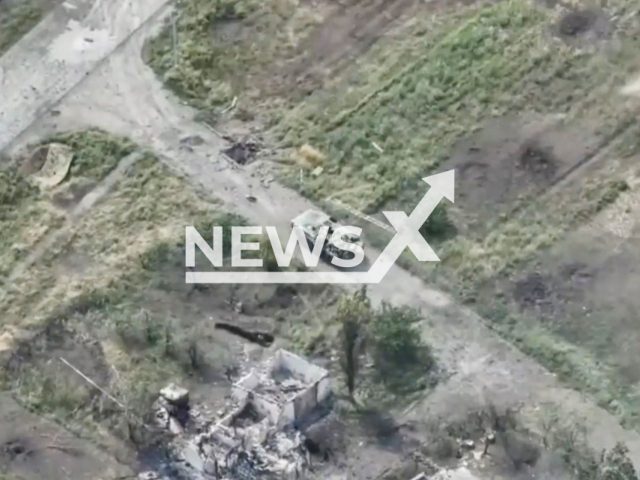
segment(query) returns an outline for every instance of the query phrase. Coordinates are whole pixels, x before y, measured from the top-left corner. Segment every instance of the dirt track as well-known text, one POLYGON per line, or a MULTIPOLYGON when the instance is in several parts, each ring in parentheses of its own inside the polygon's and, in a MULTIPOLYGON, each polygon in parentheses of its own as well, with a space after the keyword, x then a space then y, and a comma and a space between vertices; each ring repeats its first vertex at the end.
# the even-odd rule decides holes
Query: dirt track
MULTIPOLYGON (((90 7, 88 0, 75 10, 59 9, 0 59, 1 82, 0 149, 12 149, 52 131, 96 127, 127 136, 159 153, 171 167, 187 176, 204 191, 225 201, 230 209, 257 223, 275 225, 285 232, 291 218, 312 205, 295 193, 276 184, 266 188, 251 173, 256 164, 240 169, 233 168, 219 155, 225 141, 192 120, 194 114, 170 97, 142 61, 140 53, 151 26, 147 24, 127 39, 132 30, 158 11, 163 12, 161 0, 98 0, 90 7), (83 14, 81 25, 92 28, 104 42, 79 62, 59 61, 65 56, 61 38, 69 40, 69 49, 87 35, 85 29, 77 29, 76 37, 65 31, 68 20, 83 14), (194 134, 201 135, 205 143, 189 152, 180 148, 180 137, 194 134), (245 195, 250 192, 259 200, 254 204, 245 201, 245 195), (53 108, 61 114, 53 117, 46 114, 53 108)), ((452 377, 422 403, 415 405, 408 416, 451 415, 464 408, 480 405, 489 400, 499 403, 524 403, 532 408, 546 401, 559 405, 563 412, 586 417, 593 430, 591 438, 594 448, 608 448, 621 439, 627 443, 636 466, 640 467, 640 434, 623 430, 615 418, 575 392, 563 386, 547 371, 493 334, 476 315, 454 304, 449 296, 433 289, 402 269, 394 267, 382 283, 369 289, 372 299, 421 307, 431 324, 427 334, 452 377)))

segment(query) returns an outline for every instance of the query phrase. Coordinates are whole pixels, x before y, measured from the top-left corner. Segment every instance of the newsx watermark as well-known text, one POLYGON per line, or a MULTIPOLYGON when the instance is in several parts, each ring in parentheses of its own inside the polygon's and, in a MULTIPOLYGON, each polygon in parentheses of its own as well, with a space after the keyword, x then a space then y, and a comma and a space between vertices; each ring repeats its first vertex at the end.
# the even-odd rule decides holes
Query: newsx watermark
MULTIPOLYGON (((333 230, 332 235, 328 236, 330 227, 324 225, 319 230, 312 250, 302 227, 294 226, 285 249, 283 247, 276 228, 271 225, 264 228, 273 250, 276 261, 279 267, 284 268, 289 267, 295 253, 296 247, 300 248, 304 260, 304 264, 308 267, 317 267, 326 241, 330 237, 330 243, 340 250, 353 253, 353 258, 347 259, 336 256, 331 256, 330 263, 342 268, 351 268, 361 264, 365 256, 363 247, 357 243, 348 242, 345 237, 351 237, 360 238, 362 229, 351 226, 341 226, 333 230)), ((223 227, 219 226, 213 227, 213 242, 212 247, 192 225, 185 228, 187 250, 186 255, 186 261, 187 267, 195 267, 195 250, 197 246, 215 268, 223 267, 223 227)), ((231 226, 231 268, 263 267, 263 262, 262 258, 242 258, 242 251, 256 251, 260 249, 260 243, 255 241, 243 242, 243 236, 259 236, 263 234, 263 227, 257 226, 231 226)))
POLYGON ((394 264, 404 249, 408 247, 420 262, 440 260, 419 230, 444 197, 454 203, 455 181, 454 169, 423 178, 430 187, 409 216, 404 211, 388 211, 382 212, 397 233, 367 271, 354 271, 365 260, 365 253, 360 239, 362 230, 354 226, 340 226, 334 229, 324 225, 318 230, 312 248, 309 244, 303 228, 295 225, 284 248, 275 226, 231 226, 231 268, 259 268, 263 266, 262 258, 243 258, 242 252, 260 250, 259 242, 243 240, 249 235, 258 236, 266 232, 278 266, 283 269, 290 265, 297 247, 300 251, 306 268, 317 268, 328 239, 333 251, 330 262, 341 270, 323 271, 218 271, 198 272, 190 270, 196 267, 196 248, 200 250, 214 268, 224 267, 223 236, 223 227, 213 227, 213 238, 210 244, 193 225, 185 227, 185 244, 186 283, 193 284, 250 283, 317 283, 368 284, 379 283, 394 264))

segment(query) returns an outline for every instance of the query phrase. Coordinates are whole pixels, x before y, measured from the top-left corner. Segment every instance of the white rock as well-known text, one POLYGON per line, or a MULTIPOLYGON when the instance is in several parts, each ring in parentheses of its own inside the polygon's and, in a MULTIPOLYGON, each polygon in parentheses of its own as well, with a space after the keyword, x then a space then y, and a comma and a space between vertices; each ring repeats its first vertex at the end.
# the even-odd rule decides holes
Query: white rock
POLYGON ((207 459, 204 463, 203 470, 205 474, 210 475, 216 475, 216 468, 215 461, 212 459, 207 459))
POLYGON ((189 391, 186 389, 178 386, 174 384, 171 384, 166 387, 160 391, 160 395, 164 398, 170 403, 177 406, 187 406, 189 402, 189 391))
POLYGON ((170 417, 168 423, 168 430, 174 435, 181 435, 184 431, 181 425, 178 421, 178 420, 172 417, 170 417))
POLYGON ((152 471, 147 471, 149 472, 144 472, 139 474, 138 476, 138 480, 159 480, 160 478, 158 474, 152 471))
POLYGON ((474 449, 475 447, 475 443, 474 441, 470 439, 466 439, 461 442, 461 446, 464 448, 469 449, 474 449))

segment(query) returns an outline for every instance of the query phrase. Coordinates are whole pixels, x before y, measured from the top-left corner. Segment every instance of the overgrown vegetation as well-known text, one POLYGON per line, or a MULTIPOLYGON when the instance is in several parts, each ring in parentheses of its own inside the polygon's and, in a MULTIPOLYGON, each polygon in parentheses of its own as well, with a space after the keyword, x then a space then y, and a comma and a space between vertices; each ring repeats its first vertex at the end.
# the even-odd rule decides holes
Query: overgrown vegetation
MULTIPOLYGON (((566 123, 587 118, 600 125, 592 132, 602 137, 603 145, 633 117, 621 114, 623 102, 609 96, 636 68, 633 37, 639 32, 629 2, 606 6, 602 13, 616 19, 618 48, 605 55, 593 55, 594 48, 576 48, 553 36, 548 27, 558 22, 561 13, 538 4, 514 1, 480 5, 418 18, 404 27, 402 33, 380 42, 352 68, 325 81, 323 91, 306 98, 292 109, 269 111, 273 131, 287 148, 314 145, 323 173, 311 175, 318 162, 299 162, 284 169, 285 180, 316 201, 335 196, 356 208, 372 211, 394 208, 410 211, 426 189, 420 178, 442 166, 456 141, 481 127, 488 118, 508 114, 565 114, 566 123)), ((410 251, 403 255, 401 263, 488 312, 494 305, 482 305, 481 295, 496 278, 507 278, 517 273, 570 230, 613 204, 631 188, 623 179, 609 173, 595 175, 582 189, 548 198, 520 198, 493 220, 481 237, 455 225, 447 208, 439 207, 420 231, 430 241, 439 240, 440 265, 417 266, 410 251)), ((182 40, 188 39, 178 57, 186 65, 181 74, 173 65, 169 25, 151 48, 150 64, 168 78, 175 74, 181 86, 171 85, 174 90, 198 107, 208 108, 230 100, 237 93, 242 99, 255 94, 254 84, 237 81, 238 90, 231 89, 229 78, 258 78, 248 70, 255 65, 255 73, 268 71, 263 62, 275 58, 263 51, 259 59, 248 60, 260 50, 279 47, 283 60, 289 53, 276 27, 296 9, 278 9, 275 3, 235 2, 229 17, 243 18, 231 42, 216 35, 234 21, 222 20, 222 4, 204 8, 198 1, 184 2, 182 9, 197 25, 178 33, 182 40), (258 24, 270 42, 255 41, 247 48, 248 39, 265 38, 256 34, 258 24), (198 64, 185 57, 195 58, 199 47, 209 63, 198 64), (276 23, 267 13, 287 11, 276 23)), ((575 387, 595 393, 605 406, 622 393, 608 368, 591 368, 599 361, 579 346, 570 345, 537 319, 535 330, 518 314, 504 314, 504 322, 491 315, 487 319, 496 330, 560 374, 575 387)), ((319 331, 307 342, 310 349, 327 344, 327 332, 319 331)), ((370 239, 381 237, 378 246, 386 246, 387 233, 367 232, 370 239)), ((354 325, 347 324, 343 335, 352 335, 354 325)), ((492 303, 503 301, 491 292, 492 303)))
POLYGON ((537 410, 540 425, 534 426, 529 415, 524 416, 515 408, 499 408, 490 403, 483 409, 470 411, 464 416, 451 420, 429 420, 424 428, 431 433, 419 451, 432 458, 445 462, 464 455, 460 445, 460 439, 471 439, 484 445, 483 452, 503 469, 503 474, 510 478, 548 478, 572 480, 634 480, 638 479, 626 446, 619 442, 608 451, 596 451, 589 446, 587 439, 588 430, 580 418, 563 416, 556 407, 544 404, 537 410))
POLYGON ((38 194, 38 189, 28 182, 24 175, 21 174, 14 168, 9 167, 4 170, 0 171, 0 221, 8 220, 17 213, 15 211, 17 205, 24 200, 38 194))
POLYGON ((72 178, 82 177, 97 181, 104 179, 118 164, 122 159, 134 151, 135 147, 134 143, 128 139, 115 136, 100 130, 86 130, 53 136, 42 143, 61 143, 67 145, 73 149, 74 155, 68 176, 72 178))
MULTIPOLYGON (((145 301, 138 289, 143 287, 142 279, 123 279, 130 289, 124 297, 110 297, 108 301, 62 319, 51 319, 62 331, 53 333, 50 328, 44 330, 40 337, 19 349, 5 374, 10 388, 21 402, 31 410, 41 414, 49 414, 71 428, 95 433, 105 426, 126 440, 132 427, 136 432, 144 431, 151 405, 159 390, 171 380, 186 384, 192 378, 206 381, 212 375, 222 375, 222 370, 230 359, 224 356, 227 351, 222 344, 212 349, 208 337, 203 335, 201 330, 175 318, 150 311, 141 306, 145 301), (94 388, 63 362, 66 357, 76 367, 126 407, 125 411, 101 392, 94 388), (60 350, 58 334, 66 337, 64 352, 60 350), (58 351, 62 358, 55 356, 58 351)), ((72 311, 77 305, 71 304, 67 311, 72 311)))
MULTIPOLYGON (((148 288, 160 288, 170 281, 184 288, 184 225, 223 222, 232 222, 227 216, 217 213, 214 204, 206 202, 185 186, 184 181, 170 174, 152 155, 144 154, 126 173, 107 196, 87 215, 79 218, 45 253, 41 261, 14 280, 14 285, 0 296, 5 313, 4 326, 40 333, 20 347, 5 373, 10 386, 24 403, 39 412, 48 413, 70 422, 88 425, 110 418, 120 408, 104 398, 52 355, 68 356, 82 370, 130 406, 130 413, 141 414, 160 383, 171 377, 179 378, 206 374, 210 360, 208 350, 201 347, 202 334, 188 325, 178 324, 174 317, 145 309, 143 297, 148 288), (75 262, 73 271, 59 269, 65 258, 75 262), (117 370, 117 375, 107 371, 111 366, 117 370)), ((128 141, 93 131, 58 136, 54 140, 73 146, 75 156, 70 175, 59 188, 64 188, 76 175, 99 181, 115 168, 121 158, 132 152, 135 146, 128 141)), ((32 209, 25 227, 33 228, 47 219, 32 209)), ((7 189, 7 198, 23 198, 23 189, 7 189)), ((52 209, 48 195, 40 195, 39 202, 46 209, 52 209)), ((25 231, 18 230, 16 238, 25 237, 25 231)))
MULTIPOLYGON (((164 289, 166 297, 188 295, 188 287, 183 282, 183 268, 184 250, 178 237, 151 248, 138 257, 140 261, 115 274, 114 282, 88 290, 78 297, 69 298, 68 304, 56 303, 46 322, 48 326, 38 336, 18 349, 5 374, 7 385, 27 407, 39 413, 49 414, 73 428, 92 432, 102 424, 125 439, 134 432, 137 436, 147 430, 142 425, 146 420, 151 404, 160 388, 173 380, 187 385, 191 380, 206 381, 220 375, 233 362, 226 345, 216 343, 200 324, 190 323, 153 307, 153 303, 146 296, 149 289, 164 289), (72 371, 57 358, 52 357, 57 351, 76 363, 77 368, 126 406, 126 412, 72 371)), ((219 215, 220 223, 229 222, 227 215, 219 215)))
MULTIPOLYGON (((214 226, 223 226, 224 256, 231 254, 231 227, 244 224, 243 219, 219 211, 216 203, 203 200, 179 178, 172 175, 153 155, 146 153, 127 170, 107 195, 54 242, 32 268, 15 278, 14 286, 0 295, 8 340, 16 330, 25 337, 15 338, 11 358, 0 372, 3 387, 9 389, 21 403, 37 413, 53 417, 70 429, 94 438, 113 432, 125 440, 145 443, 147 413, 160 388, 172 381, 192 388, 214 381, 223 387, 229 372, 235 371, 238 358, 234 343, 214 332, 215 322, 202 314, 201 307, 234 312, 239 300, 233 288, 187 285, 184 281, 184 225, 194 225, 209 243, 214 226), (97 389, 65 363, 63 358, 116 399, 124 408, 97 389)), ((279 316, 278 328, 289 323, 288 314, 299 315, 301 307, 290 307, 298 292, 274 288, 273 298, 257 287, 257 293, 245 294, 256 307, 279 316)), ((97 150, 90 150, 76 174, 98 177, 112 171, 108 157, 102 166, 94 162, 97 150)), ((92 144, 105 146, 111 156, 128 155, 130 144, 92 131, 92 144)), ((81 136, 59 136, 65 142, 73 141, 78 154, 83 154, 81 136)))
POLYGON ((260 259, 262 259, 264 269, 269 272, 274 272, 280 270, 273 248, 268 237, 263 237, 260 241, 260 249, 258 253, 260 259))
POLYGON ((4 54, 8 49, 35 26, 41 19, 45 11, 40 0, 28 0, 19 2, 4 2, 0 7, 0 55, 4 54))
MULTIPOLYGON (((334 101, 308 101, 292 111, 276 128, 286 146, 295 147, 308 142, 327 152, 323 174, 301 176, 297 164, 287 179, 312 198, 321 199, 336 193, 354 207, 375 210, 392 202, 410 206, 424 190, 416 186, 420 177, 441 165, 455 140, 478 126, 487 117, 531 108, 541 113, 571 111, 576 82, 586 91, 604 82, 618 59, 615 54, 595 62, 587 51, 577 51, 549 39, 547 28, 552 14, 525 2, 508 1, 443 17, 437 24, 422 23, 411 38, 394 41, 394 54, 381 57, 371 83, 355 85, 346 95, 336 95, 334 101), (384 156, 373 144, 384 146, 384 156)), ((269 42, 239 39, 210 40, 236 21, 274 35, 266 26, 282 25, 295 11, 284 5, 279 15, 273 15, 276 3, 249 0, 184 1, 178 26, 179 49, 173 52, 170 25, 150 45, 150 64, 175 92, 199 108, 215 108, 248 89, 251 69, 262 70, 272 57, 270 50, 288 45, 279 36, 269 42)), ((485 239, 462 237, 443 247, 444 268, 462 287, 462 295, 475 300, 478 285, 502 275, 509 276, 558 239, 572 222, 587 218, 611 205, 630 185, 619 179, 596 186, 571 216, 530 215, 533 207, 502 219, 485 239)), ((415 325, 422 319, 418 311, 385 305, 375 311, 361 294, 341 299, 336 322, 341 328, 342 365, 350 395, 356 390, 363 339, 374 362, 376 379, 393 391, 403 392, 419 378, 434 379, 435 362, 415 325)), ((145 382, 132 375, 123 395, 135 387, 142 393, 156 387, 157 367, 167 362, 174 366, 170 374, 194 373, 208 363, 197 346, 200 335, 179 335, 175 320, 132 309, 131 305, 106 302, 100 294, 101 306, 90 311, 126 351, 140 351, 135 370, 149 372, 145 382)), ((124 231, 123 240, 110 233, 99 247, 89 246, 93 239, 85 236, 81 251, 107 255, 116 266, 123 259, 113 254, 130 241, 146 272, 153 272, 180 254, 174 243, 157 243, 149 249, 150 233, 136 249, 134 231, 124 223, 152 225, 155 216, 171 214, 178 204, 157 208, 131 195, 150 184, 160 189, 161 181, 153 175, 140 177, 125 187, 131 197, 117 206, 125 219, 114 220, 114 232, 124 231)), ((583 376, 586 368, 572 368, 579 353, 532 329, 523 335, 521 323, 505 313, 501 333, 571 378, 583 376)), ((70 174, 99 180, 115 168, 118 159, 130 152, 130 144, 107 141, 100 133, 85 139, 69 136, 60 140, 80 150, 70 174)), ((615 447, 594 471, 591 459, 575 467, 579 478, 632 479, 623 447, 615 447)), ((78 403, 73 390, 52 396, 50 383, 34 376, 27 391, 36 391, 35 398, 52 398, 66 410, 72 411, 78 403)), ((447 240, 455 228, 444 208, 439 208, 421 231, 426 238, 447 240)), ((10 201, 24 202, 32 193, 22 189, 19 179, 8 181, 16 184, 3 193, 10 201)), ((264 243, 260 253, 268 270, 275 270, 273 254, 264 243)), ((310 349, 326 340, 330 335, 323 329, 307 343, 310 349)), ((583 383, 595 385, 601 377, 591 372, 583 383)), ((40 301, 45 296, 31 292, 40 301)))
POLYGON ((416 309, 408 307, 395 307, 384 302, 374 316, 371 328, 371 352, 376 368, 377 374, 383 383, 394 392, 401 392, 414 389, 419 390, 431 386, 436 379, 437 365, 430 348, 421 338, 421 334, 417 326, 423 319, 422 315, 416 309))
MULTIPOLYGON (((246 220, 238 215, 226 213, 203 213, 200 218, 193 218, 191 226, 194 226, 208 244, 212 245, 214 228, 217 227, 222 227, 222 242, 223 258, 230 257, 232 247, 231 242, 233 226, 242 226, 246 225, 246 220)), ((160 242, 154 245, 148 250, 144 252, 140 259, 142 267, 146 270, 152 271, 157 270, 167 265, 178 266, 184 261, 185 249, 185 238, 183 236, 178 238, 173 242, 160 242)), ((197 258, 196 263, 202 265, 197 258)), ((199 250, 196 250, 196 254, 200 254, 199 250)), ((201 260, 204 256, 200 255, 201 260)))
POLYGON ((417 310, 407 307, 396 307, 384 302, 378 310, 373 308, 367 296, 365 288, 353 294, 345 294, 339 299, 336 320, 341 328, 340 334, 341 350, 341 365, 346 381, 347 389, 352 399, 356 388, 360 371, 361 356, 366 353, 373 360, 374 370, 373 380, 381 383, 393 394, 405 394, 432 386, 437 380, 437 364, 429 346, 423 340, 417 325, 424 319, 417 310))
POLYGON ((259 2, 250 1, 225 0, 212 2, 192 0, 181 2, 181 17, 176 29, 180 39, 179 48, 174 52, 172 27, 168 26, 154 39, 150 42, 150 65, 164 80, 169 87, 184 98, 207 107, 218 105, 226 101, 232 93, 232 81, 241 77, 243 73, 249 66, 244 50, 236 45, 221 45, 211 42, 211 36, 217 25, 225 21, 241 20, 258 7, 259 2))
POLYGON ((39 240, 49 229, 62 225, 63 215, 48 207, 38 188, 30 182, 28 178, 19 172, 17 165, 11 164, 4 167, 0 172, 0 279, 6 277, 16 263, 22 256, 25 249, 39 240))
POLYGON ((542 437, 541 442, 544 450, 552 453, 561 459, 572 479, 577 480, 638 480, 638 475, 629 456, 629 451, 626 445, 619 442, 611 449, 607 451, 597 452, 588 446, 587 437, 588 430, 581 421, 571 418, 563 418, 556 409, 544 408, 541 420, 542 437))
POLYGON ((87 182, 89 187, 102 180, 114 169, 123 158, 134 150, 133 142, 95 130, 54 136, 41 143, 60 142, 73 148, 73 159, 65 182, 54 191, 42 191, 30 177, 22 172, 24 166, 30 164, 29 150, 21 165, 13 161, 7 163, 0 172, 0 257, 0 277, 8 275, 17 262, 48 233, 64 224, 65 214, 63 210, 52 205, 50 197, 55 199, 59 197, 65 200, 64 204, 72 206, 80 200, 76 191, 82 191, 75 182, 87 182))
MULTIPOLYGON (((590 118, 601 125, 596 129, 604 142, 628 120, 620 112, 622 101, 610 101, 608 93, 636 69, 632 45, 638 26, 631 19, 628 2, 606 8, 606 14, 616 18, 620 48, 608 55, 594 57, 592 49, 571 47, 551 34, 548 27, 558 21, 559 13, 528 2, 508 1, 490 5, 481 5, 417 19, 397 36, 380 42, 347 72, 325 82, 323 93, 307 98, 289 111, 270 111, 273 129, 285 147, 315 146, 324 171, 318 175, 311 175, 318 162, 296 163, 283 171, 286 180, 306 195, 319 201, 334 195, 355 208, 376 211, 384 207, 410 211, 426 189, 420 179, 442 165, 457 140, 482 126, 489 117, 534 111, 539 116, 563 112, 567 120, 590 118)), ((630 188, 623 179, 606 177, 598 176, 580 192, 546 198, 520 198, 505 214, 491 221, 490 231, 479 237, 465 228, 458 229, 444 205, 437 209, 420 231, 430 241, 438 241, 441 265, 416 266, 410 251, 404 254, 401 263, 482 308, 479 292, 495 279, 514 275, 571 229, 611 205, 630 188)), ((230 100, 233 95, 253 95, 251 85, 236 81, 239 90, 229 89, 229 77, 248 78, 249 67, 268 72, 263 61, 274 57, 265 54, 258 60, 249 58, 268 44, 280 47, 280 59, 289 53, 266 13, 278 11, 274 3, 235 2, 229 17, 244 17, 231 43, 210 32, 226 29, 220 5, 204 8, 196 1, 184 3, 182 10, 198 25, 178 34, 186 42, 178 62, 185 62, 181 73, 173 65, 170 27, 166 28, 152 50, 151 65, 162 63, 161 74, 175 77, 182 86, 173 89, 199 107, 210 107, 230 100), (246 48, 247 39, 255 39, 258 24, 273 37, 263 45, 258 41, 246 48), (205 50, 208 63, 198 64, 186 58, 197 58, 195 45, 205 50)), ((611 371, 587 374, 595 360, 542 327, 528 331, 517 315, 511 315, 502 324, 489 317, 495 328, 579 388, 597 393, 605 405, 619 392, 614 380, 601 382, 611 371)), ((367 238, 381 237, 378 246, 385 247, 388 237, 369 230, 367 238)), ((318 332, 318 342, 323 345, 325 332, 318 332)))
POLYGON ((455 236, 456 231, 456 227, 449 217, 446 205, 440 204, 434 211, 420 229, 420 232, 425 239, 430 242, 447 240, 455 236))
POLYGON ((149 64, 164 81, 168 87, 195 107, 207 110, 229 102, 236 95, 242 94, 245 99, 252 86, 251 73, 268 70, 275 55, 291 50, 299 29, 304 31, 309 23, 314 23, 312 18, 306 19, 305 7, 292 2, 277 0, 260 1, 256 0, 181 0, 180 5, 180 19, 176 24, 178 47, 174 52, 173 43, 173 29, 170 21, 156 38, 151 40, 148 49, 149 64), (244 26, 240 34, 236 33, 238 25, 244 26))
MULTIPOLYGON (((575 50, 549 34, 548 26, 559 19, 557 14, 537 5, 520 2, 502 2, 449 15, 439 13, 437 25, 419 21, 412 33, 387 42, 362 61, 357 73, 349 72, 349 87, 337 80, 334 90, 301 103, 275 127, 288 147, 312 144, 324 152, 323 174, 314 177, 301 163, 291 167, 288 181, 306 195, 319 201, 335 195, 353 207, 374 211, 391 206, 410 212, 425 189, 419 178, 443 165, 456 141, 481 127, 488 118, 509 113, 566 113, 566 123, 587 118, 599 125, 597 132, 605 143, 629 122, 621 101, 605 96, 637 72, 629 50, 639 26, 627 16, 616 25, 620 49, 605 58, 587 48, 575 50), (308 175, 300 176, 300 166, 308 175)), ((438 234, 449 230, 447 215, 438 210, 422 229, 426 238, 448 240, 436 250, 443 262, 438 265, 417 265, 410 251, 403 254, 401 264, 457 294, 459 298, 482 308, 481 291, 494 303, 502 301, 504 292, 493 292, 487 287, 496 279, 515 275, 572 229, 606 209, 631 189, 618 171, 594 172, 581 190, 557 191, 550 197, 522 198, 505 208, 506 214, 493 218, 487 232, 481 235, 463 228, 458 236, 438 234)), ((575 319, 562 319, 554 326, 514 313, 499 325, 491 314, 486 321, 577 388, 597 394, 603 406, 617 405, 614 410, 628 420, 636 416, 633 397, 635 387, 621 387, 613 369, 598 363, 600 359, 584 345, 574 345, 558 335, 561 321, 575 323, 575 319), (539 328, 530 328, 532 320, 539 328)), ((606 8, 603 14, 618 18, 618 13, 631 11, 629 2, 606 8)), ((379 237, 378 248, 388 243, 387 234, 368 231, 370 240, 379 237)))

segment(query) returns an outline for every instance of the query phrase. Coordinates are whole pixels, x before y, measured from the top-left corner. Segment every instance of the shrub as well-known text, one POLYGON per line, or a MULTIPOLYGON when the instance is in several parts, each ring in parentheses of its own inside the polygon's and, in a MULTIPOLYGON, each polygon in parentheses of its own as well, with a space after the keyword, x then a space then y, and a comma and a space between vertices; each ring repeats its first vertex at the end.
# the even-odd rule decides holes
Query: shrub
POLYGON ((436 208, 420 229, 420 234, 428 241, 440 240, 438 241, 446 240, 454 236, 456 232, 455 226, 448 216, 446 205, 440 204, 436 208))
POLYGON ((605 455, 603 455, 603 460, 600 466, 599 474, 597 477, 598 480, 638 480, 638 476, 633 464, 628 455, 629 453, 628 448, 623 444, 619 442, 605 455))
POLYGON ((375 314, 370 331, 372 353, 377 374, 380 380, 393 390, 405 390, 411 386, 421 388, 427 387, 424 381, 416 383, 416 379, 429 380, 436 365, 435 360, 429 347, 422 341, 420 333, 414 325, 423 318, 418 310, 408 307, 396 307, 383 303, 380 310, 375 314))

